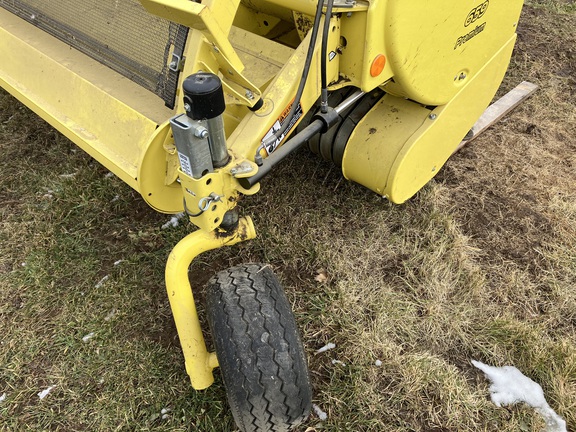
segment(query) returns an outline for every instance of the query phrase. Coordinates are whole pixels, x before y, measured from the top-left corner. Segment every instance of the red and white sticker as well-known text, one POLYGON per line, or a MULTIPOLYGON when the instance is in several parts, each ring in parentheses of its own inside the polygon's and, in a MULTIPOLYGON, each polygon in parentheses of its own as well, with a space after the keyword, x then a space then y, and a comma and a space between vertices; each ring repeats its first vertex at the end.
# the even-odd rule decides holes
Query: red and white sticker
MULTIPOLYGON (((272 143, 264 147, 268 155, 274 152, 283 140, 288 136, 302 115, 303 111, 300 103, 299 103, 286 129, 282 135, 272 143)), ((292 101, 283 111, 279 117, 261 140, 262 144, 270 137, 279 130, 286 121, 289 114, 294 101, 292 101)))

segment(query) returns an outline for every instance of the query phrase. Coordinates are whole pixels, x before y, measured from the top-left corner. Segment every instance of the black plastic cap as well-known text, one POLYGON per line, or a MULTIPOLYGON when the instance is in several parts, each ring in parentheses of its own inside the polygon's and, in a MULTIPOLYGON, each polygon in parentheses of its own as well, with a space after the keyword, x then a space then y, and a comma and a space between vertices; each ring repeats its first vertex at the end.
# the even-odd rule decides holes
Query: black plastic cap
POLYGON ((201 72, 190 75, 183 81, 184 101, 187 115, 194 120, 212 119, 222 114, 225 110, 225 103, 221 80, 214 74, 201 72))
POLYGON ((261 97, 255 104, 253 107, 249 107, 249 111, 250 110, 254 112, 259 110, 264 104, 264 103, 261 97))

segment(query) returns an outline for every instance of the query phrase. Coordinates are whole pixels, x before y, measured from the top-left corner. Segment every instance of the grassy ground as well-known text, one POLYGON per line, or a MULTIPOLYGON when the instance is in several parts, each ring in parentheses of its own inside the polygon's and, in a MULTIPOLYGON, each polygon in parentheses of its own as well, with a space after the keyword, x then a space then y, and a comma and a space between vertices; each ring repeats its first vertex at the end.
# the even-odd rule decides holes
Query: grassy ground
MULTIPOLYGON (((576 85, 576 10, 573 0, 530 0, 522 15, 517 46, 502 93, 526 78, 542 88, 512 114, 453 158, 435 179, 407 204, 395 207, 361 187, 342 180, 337 170, 302 151, 263 184, 263 192, 242 202, 243 213, 253 216, 260 236, 252 242, 204 255, 192 265, 191 273, 202 309, 202 286, 215 271, 246 261, 269 262, 282 279, 297 316, 309 356, 316 404, 329 415, 323 423, 314 414, 300 430, 367 431, 543 431, 543 421, 528 407, 497 408, 489 401, 487 381, 470 363, 471 358, 495 365, 514 365, 541 384, 550 405, 567 420, 569 430, 576 430, 576 85), (314 351, 330 341, 337 348, 315 356, 314 351), (328 276, 325 282, 314 280, 320 270, 328 276)), ((138 195, 6 94, 0 92, 0 397, 0 430, 80 430, 235 431, 218 374, 216 385, 199 393, 189 386, 163 283, 164 262, 171 248, 191 227, 160 228, 169 218, 151 211, 138 195), (36 393, 54 385, 50 394, 41 401, 36 393)))

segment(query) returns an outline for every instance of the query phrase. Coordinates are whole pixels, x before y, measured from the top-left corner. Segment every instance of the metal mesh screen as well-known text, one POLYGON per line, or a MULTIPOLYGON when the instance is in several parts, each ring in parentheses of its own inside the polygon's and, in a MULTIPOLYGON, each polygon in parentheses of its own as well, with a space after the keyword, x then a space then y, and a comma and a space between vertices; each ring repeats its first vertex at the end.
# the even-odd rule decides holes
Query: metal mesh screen
POLYGON ((118 72, 133 81, 159 95, 171 109, 174 104, 178 75, 177 67, 169 67, 175 53, 181 58, 188 31, 187 28, 152 15, 148 14, 137 0, 101 0, 97 1, 83 0, 0 0, 0 6, 15 14, 118 72))

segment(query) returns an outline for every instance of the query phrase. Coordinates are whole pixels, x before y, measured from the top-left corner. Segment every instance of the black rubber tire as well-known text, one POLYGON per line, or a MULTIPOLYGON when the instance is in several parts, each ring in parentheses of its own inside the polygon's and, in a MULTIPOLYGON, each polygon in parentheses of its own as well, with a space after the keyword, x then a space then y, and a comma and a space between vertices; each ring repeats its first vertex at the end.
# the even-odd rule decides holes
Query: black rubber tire
POLYGON ((239 428, 244 432, 287 431, 305 420, 310 413, 312 393, 305 354, 290 305, 277 278, 269 268, 258 264, 246 264, 222 271, 209 281, 207 293, 207 314, 219 363, 232 413, 239 428))

